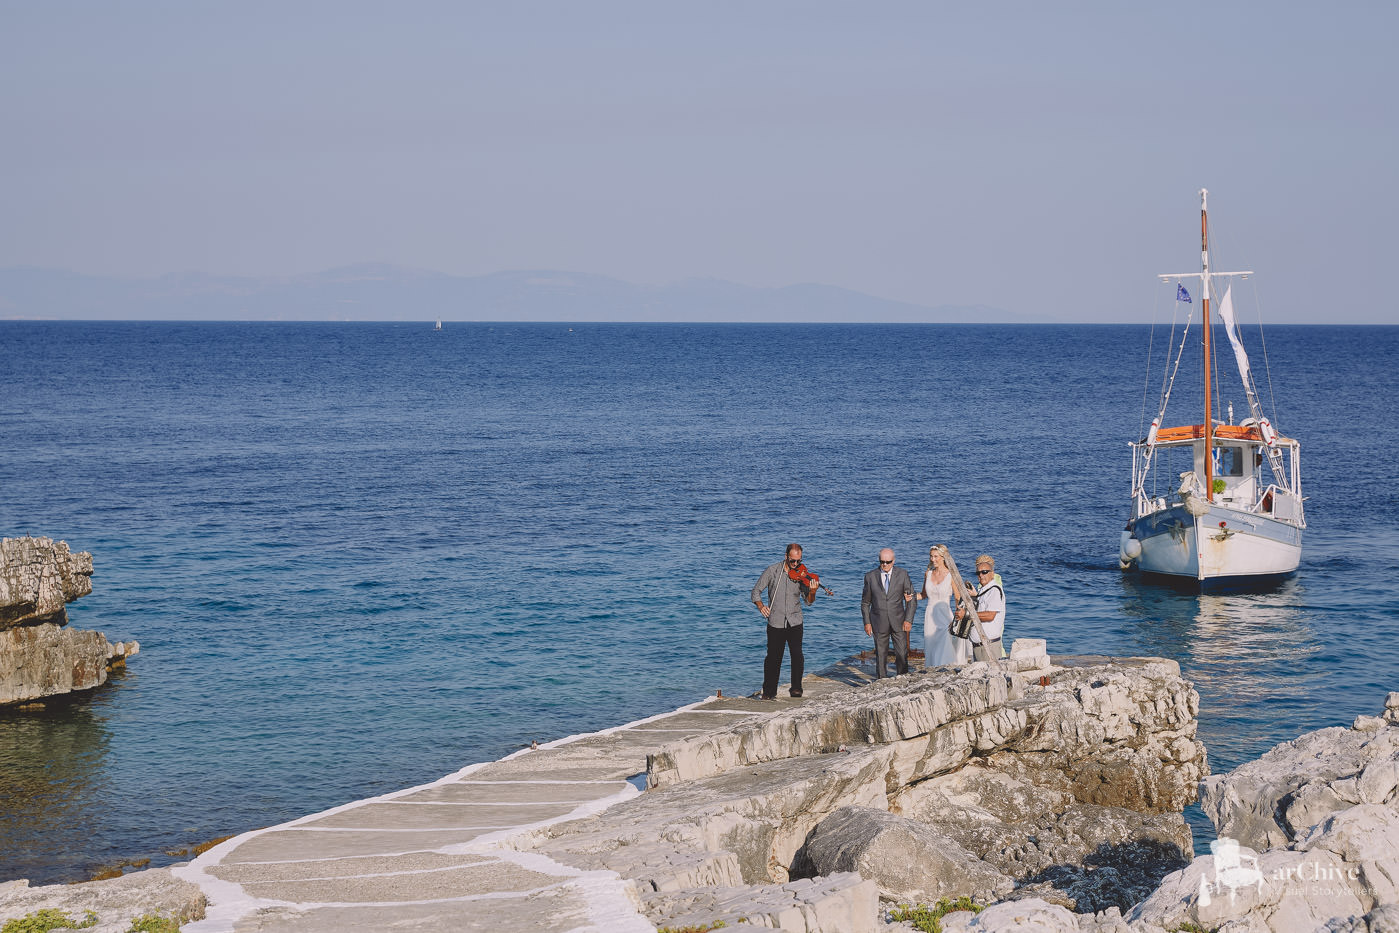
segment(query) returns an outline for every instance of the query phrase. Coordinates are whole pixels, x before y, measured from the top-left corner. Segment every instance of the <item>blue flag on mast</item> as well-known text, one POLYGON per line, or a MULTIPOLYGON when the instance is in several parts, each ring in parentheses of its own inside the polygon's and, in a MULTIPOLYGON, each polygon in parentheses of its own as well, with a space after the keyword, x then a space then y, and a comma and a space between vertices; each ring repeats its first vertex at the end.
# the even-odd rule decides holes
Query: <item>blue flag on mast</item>
POLYGON ((1192 303, 1191 297, 1182 284, 1178 283, 1178 290, 1176 298, 1179 301, 1187 303, 1192 303))

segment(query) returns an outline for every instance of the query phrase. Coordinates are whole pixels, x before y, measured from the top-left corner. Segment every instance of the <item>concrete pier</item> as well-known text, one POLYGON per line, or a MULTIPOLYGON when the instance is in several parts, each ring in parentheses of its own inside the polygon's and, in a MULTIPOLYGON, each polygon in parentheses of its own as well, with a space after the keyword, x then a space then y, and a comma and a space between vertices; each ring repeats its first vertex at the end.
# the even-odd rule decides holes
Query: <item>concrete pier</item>
MULTIPOLYGON (((804 702, 787 697, 785 686, 778 701, 714 697, 670 712, 599 732, 557 740, 489 763, 473 765, 432 783, 349 804, 231 839, 172 872, 202 887, 210 901, 206 918, 182 927, 188 933, 341 933, 363 930, 435 930, 549 933, 653 931, 628 886, 615 873, 579 871, 538 854, 512 850, 510 837, 554 823, 590 815, 642 792, 647 756, 666 744, 804 702)), ((810 698, 849 686, 827 678, 808 676, 803 687, 810 698)))

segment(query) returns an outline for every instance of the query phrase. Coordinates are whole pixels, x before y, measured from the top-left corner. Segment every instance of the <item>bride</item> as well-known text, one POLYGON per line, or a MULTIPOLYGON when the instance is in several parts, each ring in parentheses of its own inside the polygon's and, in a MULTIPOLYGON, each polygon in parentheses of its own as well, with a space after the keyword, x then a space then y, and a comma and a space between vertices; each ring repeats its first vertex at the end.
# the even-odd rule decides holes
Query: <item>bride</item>
POLYGON ((951 600, 953 588, 951 573, 947 565, 947 553, 945 545, 938 544, 930 548, 923 589, 917 597, 929 599, 924 618, 924 632, 925 668, 943 665, 967 663, 969 656, 969 642, 952 636, 949 631, 952 614, 951 600))

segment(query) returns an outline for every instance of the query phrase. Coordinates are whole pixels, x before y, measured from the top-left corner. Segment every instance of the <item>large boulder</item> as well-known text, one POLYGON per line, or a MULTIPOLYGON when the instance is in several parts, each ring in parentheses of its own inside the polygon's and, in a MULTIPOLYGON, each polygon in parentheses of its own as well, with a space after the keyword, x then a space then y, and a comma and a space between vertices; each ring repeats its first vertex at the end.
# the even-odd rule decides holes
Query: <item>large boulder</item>
POLYGON ((946 933, 997 933, 1013 931, 1017 933, 1077 933, 1084 929, 1078 916, 1063 907, 1034 897, 995 905, 975 914, 965 912, 951 914, 944 918, 942 929, 946 933))
POLYGON ((790 930, 805 933, 876 933, 878 893, 874 884, 853 873, 839 873, 830 876, 770 886, 710 887, 671 892, 643 894, 642 901, 649 918, 661 928, 688 930, 712 929, 721 926, 726 930, 790 930))
POLYGON ((933 826, 883 810, 866 807, 844 807, 815 825, 797 856, 793 874, 805 877, 857 871, 862 877, 874 880, 885 897, 901 900, 935 902, 943 898, 971 897, 979 902, 997 901, 1015 887, 1012 879, 996 871, 933 826))

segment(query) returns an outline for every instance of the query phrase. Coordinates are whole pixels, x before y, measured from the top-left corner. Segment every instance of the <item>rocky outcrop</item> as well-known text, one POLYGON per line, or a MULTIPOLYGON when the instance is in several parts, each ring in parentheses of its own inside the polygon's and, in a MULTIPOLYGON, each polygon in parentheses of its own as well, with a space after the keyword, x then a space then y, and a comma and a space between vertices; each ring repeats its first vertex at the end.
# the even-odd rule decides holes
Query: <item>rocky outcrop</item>
POLYGON ((1180 930, 1208 930, 1226 933, 1392 933, 1399 930, 1399 784, 1394 767, 1399 749, 1399 693, 1390 693, 1382 716, 1358 718, 1351 728, 1324 728, 1275 747, 1257 760, 1204 780, 1202 806, 1215 822, 1220 834, 1209 854, 1166 876, 1159 887, 1124 915, 1115 908, 1092 915, 1070 912, 1043 900, 1003 902, 976 915, 965 913, 944 917, 943 930, 953 933, 1041 930, 1047 933, 1157 933, 1180 930))
POLYGON ((92 558, 88 552, 72 553, 66 542, 42 538, 26 537, 0 540, 0 630, 17 626, 51 622, 61 625, 66 623, 65 605, 91 592, 92 558))
POLYGON ((1255 761, 1244 764, 1228 774, 1209 777, 1202 786, 1201 806, 1221 833, 1255 849, 1284 846, 1329 816, 1360 804, 1393 804, 1399 785, 1399 728, 1399 692, 1389 693, 1382 717, 1360 717, 1350 729, 1339 727, 1318 730, 1277 746, 1255 761))
POLYGON ((109 643, 101 633, 67 629, 67 603, 91 592, 92 558, 87 552, 72 553, 65 542, 33 537, 0 540, 0 705, 16 704, 95 687, 105 682, 109 671, 140 651, 137 642, 109 643))
POLYGON ((1296 930, 1357 931, 1399 930, 1399 723, 1399 693, 1389 693, 1382 717, 1359 717, 1351 729, 1324 728, 1275 747, 1259 759, 1205 780, 1202 805, 1221 833, 1211 852, 1164 880, 1161 888, 1134 909, 1128 919, 1146 926, 1177 928, 1191 924, 1210 929, 1256 933, 1289 933, 1296 930))
POLYGON ((915 756, 906 784, 956 770, 975 758, 1003 751, 1002 763, 1031 782, 1059 787, 1086 802, 1152 812, 1179 811, 1196 799, 1198 779, 1207 772, 1204 748, 1194 737, 1198 695, 1181 680, 1177 663, 1165 659, 1063 658, 1053 672, 1040 640, 1038 654, 1023 653, 995 666, 977 662, 957 670, 939 669, 864 687, 857 701, 827 697, 784 712, 669 747, 648 761, 648 787, 660 788, 763 762, 789 759, 863 745, 892 744, 915 756))
POLYGON ((1049 659, 1038 642, 1019 645, 1008 662, 941 668, 809 697, 801 704, 670 745, 648 758, 648 792, 591 818, 558 824, 515 839, 514 845, 582 870, 612 870, 636 883, 650 919, 662 925, 740 922, 801 931, 867 929, 842 912, 874 890, 886 900, 1013 896, 1020 889, 1072 906, 1128 905, 1189 858, 1190 834, 1180 814, 1207 770, 1204 747, 1195 739, 1197 697, 1170 660, 1049 659), (796 926, 763 905, 799 880, 820 885, 822 896, 840 903, 841 923, 820 919, 831 911, 818 911, 796 926), (722 904, 702 909, 711 888, 723 888, 722 904))
MULTIPOLYGON (((1178 812, 1154 813, 1084 801, 1083 795, 1048 786, 1058 782, 1033 783, 1015 776, 1016 764, 1012 755, 998 754, 983 763, 913 786, 901 799, 905 812, 922 824, 930 825, 988 869, 1013 882, 1016 898, 1036 896, 1084 914, 1115 907, 1126 910, 1152 892, 1163 876, 1186 865, 1194 855, 1190 830, 1178 812)), ((980 903, 989 903, 1000 898, 972 896, 980 903)), ((1033 774, 1043 780, 1045 772, 1041 769, 1033 774)))
POLYGON ((19 880, 0 884, 0 919, 16 920, 45 909, 63 911, 75 922, 84 922, 88 911, 95 915, 95 923, 85 928, 91 933, 128 933, 133 927, 132 921, 144 916, 156 915, 182 923, 204 917, 208 900, 198 886, 176 879, 168 869, 152 869, 111 879, 72 885, 54 885, 31 888, 25 880, 19 880))

